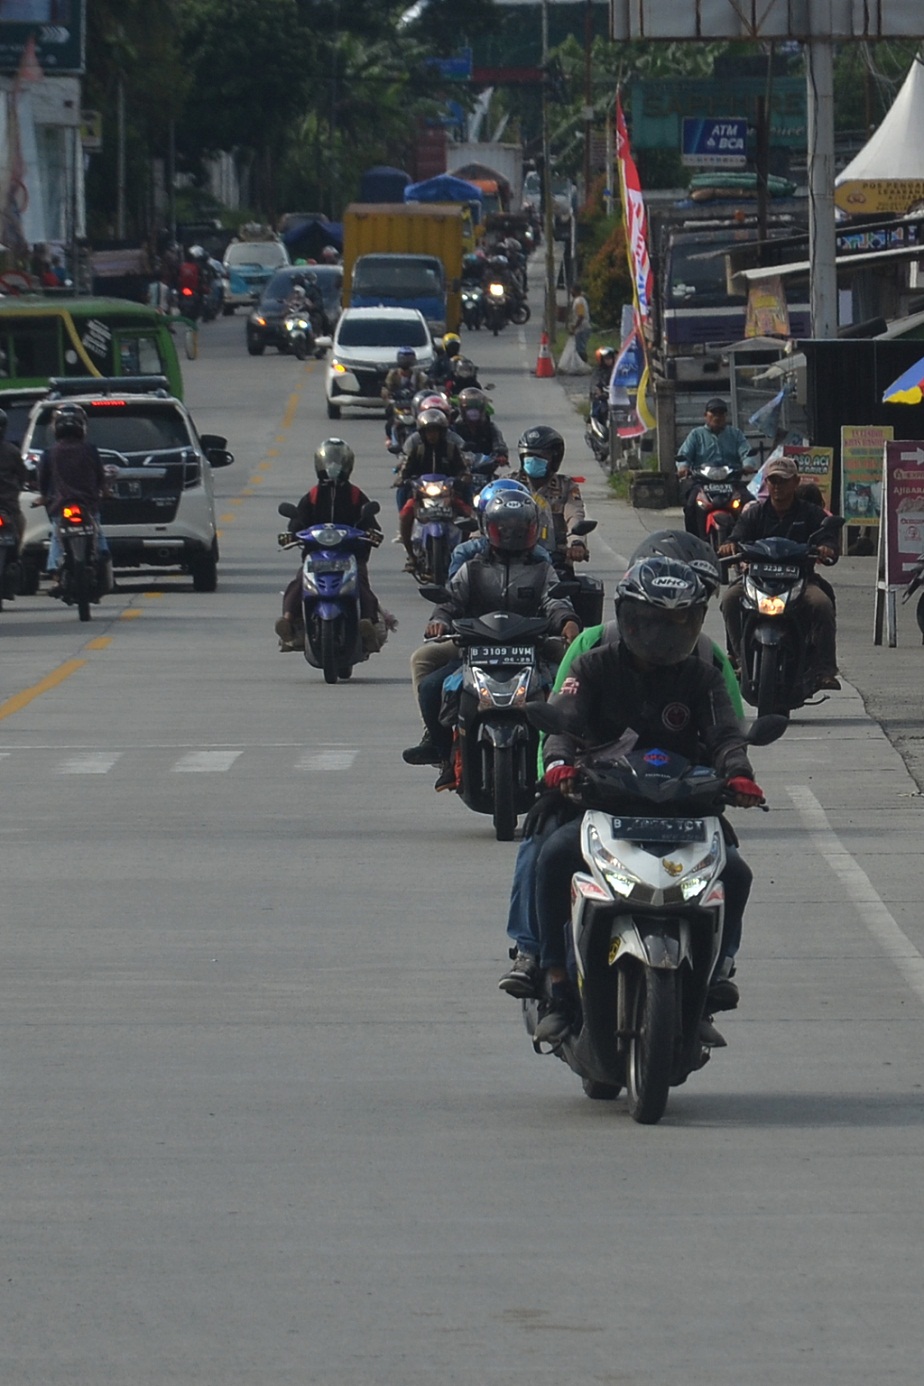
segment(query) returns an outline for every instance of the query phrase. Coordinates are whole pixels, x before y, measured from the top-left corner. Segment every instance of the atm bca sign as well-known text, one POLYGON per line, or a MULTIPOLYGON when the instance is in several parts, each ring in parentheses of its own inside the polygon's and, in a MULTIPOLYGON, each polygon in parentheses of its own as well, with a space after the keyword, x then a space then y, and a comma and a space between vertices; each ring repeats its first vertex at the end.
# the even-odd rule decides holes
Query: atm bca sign
POLYGON ((747 162, 747 120, 739 118, 713 118, 707 119, 684 117, 682 125, 682 163, 691 167, 722 169, 743 169, 747 162))

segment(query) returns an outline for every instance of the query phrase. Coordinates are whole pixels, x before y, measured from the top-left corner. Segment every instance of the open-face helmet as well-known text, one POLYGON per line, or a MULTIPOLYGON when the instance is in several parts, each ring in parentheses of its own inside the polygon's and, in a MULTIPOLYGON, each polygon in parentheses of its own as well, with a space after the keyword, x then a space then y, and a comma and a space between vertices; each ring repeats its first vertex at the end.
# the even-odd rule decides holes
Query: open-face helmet
POLYGON ((595 353, 596 362, 601 366, 614 364, 616 357, 616 351, 614 347, 610 345, 598 347, 595 353))
POLYGON ((421 411, 417 418, 417 430, 424 435, 428 429, 437 429, 442 433, 447 432, 449 422, 445 413, 439 408, 426 408, 421 411))
POLYGON ((715 595, 721 583, 721 569, 715 553, 711 546, 697 536, 683 531, 667 529, 651 533, 638 545, 631 557, 630 564, 655 555, 678 560, 686 564, 695 571, 706 589, 708 598, 715 595))
POLYGON ((506 489, 494 495, 483 510, 483 531, 492 549, 505 553, 521 553, 531 550, 537 541, 539 529, 538 509, 532 497, 506 489))
POLYGON ((616 586, 616 618, 621 640, 630 652, 649 666, 668 667, 680 663, 691 654, 702 629, 708 598, 706 588, 695 571, 685 563, 656 555, 633 564, 616 586))
POLYGON ((526 430, 519 439, 517 448, 521 466, 528 475, 536 479, 557 473, 564 458, 565 446, 563 436, 550 426, 540 425, 526 430), (541 466, 542 459, 548 464, 544 471, 541 466))
POLYGON ((66 403, 59 406, 55 412, 53 422, 53 431, 56 439, 74 439, 81 440, 86 437, 88 423, 86 414, 82 406, 72 403, 66 403))
POLYGON ((458 334, 450 332, 444 334, 442 341, 443 349, 446 355, 451 358, 458 357, 461 349, 461 339, 458 334))
POLYGON ((456 383, 464 387, 466 383, 474 382, 477 378, 477 373, 475 365, 469 358, 463 357, 456 357, 453 372, 453 377, 456 383))
POLYGON ((398 367, 404 369, 408 369, 414 366, 417 360, 417 355, 414 347, 405 346, 397 348, 396 357, 396 362, 398 367))
POLYGON ((353 470, 355 458, 353 450, 341 438, 329 438, 322 443, 315 452, 314 459, 315 470, 320 480, 336 484, 347 481, 353 470))

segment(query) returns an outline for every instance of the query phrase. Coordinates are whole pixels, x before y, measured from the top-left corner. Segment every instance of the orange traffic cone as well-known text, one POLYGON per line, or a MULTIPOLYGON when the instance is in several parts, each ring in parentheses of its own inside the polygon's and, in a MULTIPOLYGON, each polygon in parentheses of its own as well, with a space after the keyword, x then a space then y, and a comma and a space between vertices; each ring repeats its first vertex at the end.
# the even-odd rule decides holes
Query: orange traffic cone
POLYGON ((543 331, 540 338, 540 344, 535 375, 539 378, 555 378, 555 366, 550 352, 548 332, 543 331))

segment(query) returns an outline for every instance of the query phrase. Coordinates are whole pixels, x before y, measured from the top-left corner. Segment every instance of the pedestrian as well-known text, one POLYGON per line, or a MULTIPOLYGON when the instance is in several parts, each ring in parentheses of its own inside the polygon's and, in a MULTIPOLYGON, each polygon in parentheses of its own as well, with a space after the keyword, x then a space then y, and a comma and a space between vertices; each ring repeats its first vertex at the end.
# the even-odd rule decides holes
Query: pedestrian
POLYGON ((572 298, 567 326, 568 331, 574 338, 576 351, 583 362, 587 363, 587 348, 592 328, 588 302, 582 291, 580 284, 576 282, 572 287, 572 298))

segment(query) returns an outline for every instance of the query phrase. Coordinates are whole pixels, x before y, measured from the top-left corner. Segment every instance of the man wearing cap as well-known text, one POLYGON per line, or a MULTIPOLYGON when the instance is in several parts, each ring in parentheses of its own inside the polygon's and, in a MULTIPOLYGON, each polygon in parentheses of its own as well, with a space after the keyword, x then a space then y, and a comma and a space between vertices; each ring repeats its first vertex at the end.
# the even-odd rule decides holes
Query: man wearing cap
MULTIPOLYGON (((704 467, 729 467, 740 476, 751 452, 750 444, 742 431, 728 423, 728 406, 722 398, 712 398, 707 402, 704 415, 704 424, 693 428, 682 443, 677 456, 677 475, 683 481, 704 467)), ((701 536, 696 504, 696 485, 688 485, 683 500, 686 531, 701 536)))
MULTIPOLYGON (((799 477, 794 459, 781 456, 770 461, 763 472, 770 498, 749 503, 742 512, 726 544, 718 552, 724 556, 735 554, 739 542, 748 543, 772 537, 783 537, 805 544, 820 530, 819 555, 834 563, 839 553, 837 522, 821 507, 798 497, 799 477)), ((834 604, 813 573, 807 580, 803 600, 810 627, 816 687, 820 689, 839 689, 836 649, 836 625, 834 604)), ((740 664, 742 578, 727 587, 721 604, 731 651, 740 664)))

